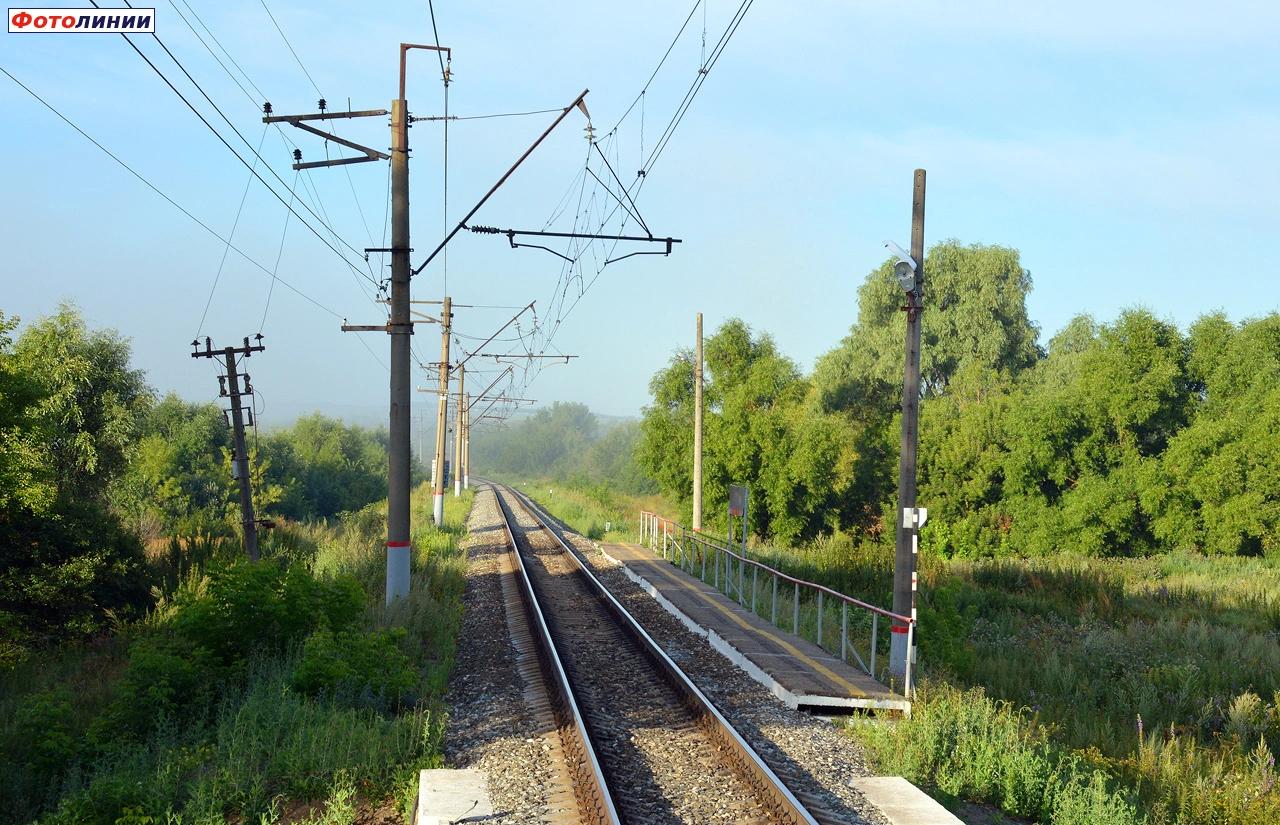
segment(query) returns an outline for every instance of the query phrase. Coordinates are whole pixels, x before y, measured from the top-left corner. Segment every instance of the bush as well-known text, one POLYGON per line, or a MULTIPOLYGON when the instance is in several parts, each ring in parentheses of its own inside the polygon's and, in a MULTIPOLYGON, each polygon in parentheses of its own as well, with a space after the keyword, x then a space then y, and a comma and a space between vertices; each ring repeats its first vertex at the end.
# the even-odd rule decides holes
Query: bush
POLYGON ((0 653, 0 667, 17 663, 31 648, 57 641, 83 639, 111 628, 116 621, 138 616, 149 603, 149 582, 142 547, 137 537, 127 532, 112 514, 93 504, 67 504, 57 516, 36 514, 23 510, 0 510, 0 623, 6 638, 0 653))
POLYGON ((364 592, 358 581, 349 576, 339 576, 329 580, 316 579, 302 567, 283 568, 277 563, 264 561, 211 568, 204 588, 180 592, 172 622, 172 631, 194 645, 206 649, 227 664, 242 661, 252 653, 265 649, 279 650, 298 642, 318 627, 340 630, 350 627, 361 617, 365 604, 364 592))
POLYGON ((77 757, 79 749, 75 733, 70 691, 64 687, 31 694, 23 699, 17 709, 14 722, 15 743, 21 751, 16 756, 32 770, 43 776, 55 776, 77 757))
POLYGON ((341 632, 355 624, 364 613, 364 591, 353 577, 340 576, 330 580, 318 580, 301 567, 282 568, 278 563, 264 561, 211 567, 207 579, 178 592, 174 605, 155 632, 137 641, 131 650, 129 663, 107 710, 90 725, 90 740, 105 751, 122 742, 141 741, 163 720, 194 709, 205 708, 223 694, 225 683, 241 671, 252 654, 280 654, 320 628, 341 632))
POLYGON ((413 701, 409 694, 419 679, 409 657, 398 646, 406 635, 403 629, 367 632, 344 631, 336 633, 323 627, 308 637, 290 680, 291 688, 311 696, 327 695, 351 704, 373 704, 395 708, 413 701))
POLYGON ((129 663, 106 710, 89 725, 88 740, 100 751, 116 750, 128 744, 144 740, 163 720, 176 718, 181 710, 206 707, 216 694, 224 675, 208 650, 171 635, 160 635, 141 639, 131 648, 129 663))

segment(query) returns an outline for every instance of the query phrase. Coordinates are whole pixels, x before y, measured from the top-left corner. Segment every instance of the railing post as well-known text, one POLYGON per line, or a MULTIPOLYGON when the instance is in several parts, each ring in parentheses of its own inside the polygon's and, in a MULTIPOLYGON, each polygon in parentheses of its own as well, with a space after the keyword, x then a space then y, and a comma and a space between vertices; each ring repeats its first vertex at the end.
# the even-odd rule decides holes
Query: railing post
POLYGON ((662 556, 665 561, 668 556, 668 524, 664 519, 662 526, 662 556))
POLYGON ((871 647, 869 659, 872 679, 877 678, 876 672, 877 640, 878 617, 878 613, 872 612, 871 647))
POLYGON ((772 596, 771 619, 771 623, 777 627, 777 600, 778 580, 776 572, 772 574, 772 596))
POLYGON ((848 601, 842 601, 841 639, 841 656, 842 662, 847 662, 848 640, 848 601))
POLYGON ((793 629, 792 633, 802 638, 799 628, 799 582, 797 581, 794 587, 793 629))
POLYGON ((720 574, 719 570, 720 566, 720 558, 719 549, 713 546, 713 576, 714 586, 718 591, 720 588, 720 574))
POLYGON ((912 699, 914 691, 912 682, 913 636, 915 622, 909 622, 907 633, 907 652, 905 661, 904 684, 904 695, 908 700, 912 699))
POLYGON ((701 563, 701 573, 700 580, 705 583, 706 579, 706 550, 705 543, 699 540, 699 556, 701 563))
POLYGON ((817 645, 821 648, 823 645, 823 632, 824 604, 824 594, 822 590, 818 590, 817 595, 818 616, 817 621, 817 645))
POLYGON ((751 610, 754 615, 756 612, 756 606, 758 583, 758 567, 753 564, 753 574, 751 606, 751 610))
POLYGON ((744 592, 745 578, 745 556, 739 560, 739 582, 738 586, 739 594, 739 601, 740 605, 745 605, 745 596, 744 592))

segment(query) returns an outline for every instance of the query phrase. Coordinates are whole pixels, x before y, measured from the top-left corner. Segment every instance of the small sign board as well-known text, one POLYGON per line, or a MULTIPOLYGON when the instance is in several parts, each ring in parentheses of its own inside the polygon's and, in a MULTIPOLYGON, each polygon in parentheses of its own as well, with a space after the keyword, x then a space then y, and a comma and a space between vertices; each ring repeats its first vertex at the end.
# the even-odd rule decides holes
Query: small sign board
POLYGON ((748 490, 745 486, 735 485, 729 485, 729 507, 728 512, 730 516, 740 517, 744 517, 746 512, 748 497, 748 490))

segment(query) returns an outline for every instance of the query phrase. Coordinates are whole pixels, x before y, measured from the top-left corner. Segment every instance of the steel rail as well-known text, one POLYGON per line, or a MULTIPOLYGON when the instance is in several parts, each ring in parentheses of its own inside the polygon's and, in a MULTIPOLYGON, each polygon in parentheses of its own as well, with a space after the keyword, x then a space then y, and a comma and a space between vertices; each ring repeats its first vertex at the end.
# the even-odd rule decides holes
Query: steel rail
POLYGON ((689 708, 707 724, 709 732, 727 748, 749 781, 772 802, 781 818, 796 825, 819 825, 819 821, 794 794, 755 750, 631 614, 590 570, 589 566, 565 540, 551 517, 523 493, 509 487, 490 482, 495 491, 500 487, 508 492, 559 545, 623 627, 639 645, 683 698, 689 708))
POLYGON ((517 545, 512 527, 512 517, 495 484, 489 482, 503 518, 503 527, 515 565, 522 594, 522 601, 529 624, 538 631, 532 634, 539 651, 539 658, 547 683, 553 688, 552 705, 562 732, 570 731, 582 759, 578 764, 570 766, 576 780, 587 787, 577 787, 581 813, 588 814, 601 825, 621 825, 622 821, 618 813, 568 677, 558 654, 548 626, 517 545))

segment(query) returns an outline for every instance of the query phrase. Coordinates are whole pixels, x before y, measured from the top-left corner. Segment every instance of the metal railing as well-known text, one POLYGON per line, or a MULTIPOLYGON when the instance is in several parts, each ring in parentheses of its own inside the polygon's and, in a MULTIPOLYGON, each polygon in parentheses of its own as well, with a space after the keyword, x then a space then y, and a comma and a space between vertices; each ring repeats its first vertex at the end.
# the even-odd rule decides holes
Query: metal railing
MULTIPOLYGON (((793 577, 733 550, 723 541, 647 511, 642 511, 640 517, 640 545, 648 547, 687 573, 712 586, 747 609, 776 626, 810 642, 881 681, 882 671, 877 668, 881 624, 890 625, 889 632, 906 632, 906 650, 914 651, 915 619, 897 614, 818 584, 793 577), (859 630, 866 630, 866 658, 862 656, 853 641, 859 630), (768 600, 768 613, 761 612, 762 593, 768 600), (834 613, 839 614, 838 638, 833 629, 834 613), (783 614, 790 622, 779 622, 780 598, 783 604, 783 614)), ((912 656, 908 654, 902 679, 904 697, 911 698, 914 686, 912 680, 912 656)))

